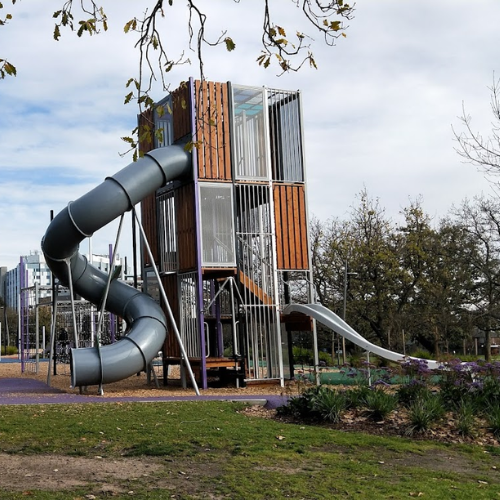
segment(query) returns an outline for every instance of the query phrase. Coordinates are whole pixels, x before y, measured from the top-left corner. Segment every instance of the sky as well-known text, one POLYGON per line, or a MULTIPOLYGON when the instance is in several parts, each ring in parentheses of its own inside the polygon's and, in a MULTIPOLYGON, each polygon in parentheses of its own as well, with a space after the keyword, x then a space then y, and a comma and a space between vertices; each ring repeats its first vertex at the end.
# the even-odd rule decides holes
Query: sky
MULTIPOLYGON (((258 67, 263 7, 261 0, 212 0, 198 2, 207 13, 208 36, 215 40, 226 28, 237 46, 230 54, 222 47, 204 49, 204 69, 207 80, 302 91, 309 208, 310 214, 324 221, 334 217, 346 218, 363 190, 380 203, 389 218, 397 220, 402 209, 419 198, 425 211, 436 221, 466 198, 493 193, 491 181, 457 155, 452 127, 459 131, 462 105, 473 118, 473 128, 487 136, 491 126, 490 92, 495 72, 500 78, 500 29, 500 2, 496 0, 476 0, 472 9, 470 0, 358 0, 355 13, 345 34, 334 47, 328 47, 305 21, 293 0, 272 0, 271 15, 290 33, 299 28, 312 36, 317 69, 308 68, 278 77, 276 69, 258 67)), ((13 7, 4 2, 3 13, 11 12, 13 20, 0 28, 0 58, 5 58, 17 66, 17 77, 0 80, 0 266, 16 267, 20 256, 40 250, 40 241, 50 221, 50 211, 57 212, 132 161, 130 156, 121 157, 126 148, 120 137, 129 135, 136 124, 137 109, 134 104, 123 105, 127 80, 136 74, 138 59, 134 35, 123 33, 125 22, 154 4, 153 0, 101 0, 108 17, 109 30, 97 36, 80 38, 66 31, 59 42, 53 41, 53 12, 61 7, 63 0, 19 1, 13 7)), ((165 8, 167 16, 159 25, 176 59, 182 52, 194 62, 175 68, 170 74, 172 89, 191 76, 200 76, 195 56, 187 44, 187 15, 184 1, 165 8)), ((92 250, 105 255, 116 236, 116 224, 111 224, 92 237, 92 250)), ((118 252, 130 256, 130 218, 126 218, 118 252)), ((158 101, 166 94, 157 83, 152 95, 158 101)))

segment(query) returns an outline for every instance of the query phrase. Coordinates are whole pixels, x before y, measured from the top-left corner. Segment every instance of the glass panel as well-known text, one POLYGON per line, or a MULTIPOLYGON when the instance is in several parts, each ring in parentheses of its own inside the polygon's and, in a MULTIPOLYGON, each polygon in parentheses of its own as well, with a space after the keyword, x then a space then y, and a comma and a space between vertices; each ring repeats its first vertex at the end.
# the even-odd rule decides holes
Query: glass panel
POLYGON ((200 197, 202 248, 202 265, 207 266, 235 266, 235 253, 232 192, 232 185, 210 184, 204 183, 200 185, 200 197))
POLYGON ((239 179, 260 179, 265 180, 269 178, 268 152, 268 137, 266 119, 264 111, 264 103, 265 97, 263 89, 243 87, 232 85, 234 138, 234 154, 235 176, 239 179))
POLYGON ((172 109, 171 97, 170 95, 156 104, 154 115, 155 134, 154 138, 155 146, 156 148, 165 147, 173 143, 172 109))

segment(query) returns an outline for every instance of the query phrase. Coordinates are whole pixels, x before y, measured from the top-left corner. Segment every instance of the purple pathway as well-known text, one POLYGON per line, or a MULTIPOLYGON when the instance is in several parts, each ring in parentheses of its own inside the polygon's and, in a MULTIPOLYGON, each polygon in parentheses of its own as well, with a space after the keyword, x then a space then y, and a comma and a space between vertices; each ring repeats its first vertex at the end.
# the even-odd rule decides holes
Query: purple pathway
POLYGON ((92 395, 69 394, 58 389, 52 388, 39 380, 13 378, 0 379, 0 405, 49 404, 92 403, 137 402, 162 402, 185 401, 215 400, 234 401, 239 401, 262 405, 269 409, 273 409, 286 403, 287 397, 283 396, 271 395, 248 396, 244 395, 218 396, 168 396, 146 397, 111 397, 92 395))

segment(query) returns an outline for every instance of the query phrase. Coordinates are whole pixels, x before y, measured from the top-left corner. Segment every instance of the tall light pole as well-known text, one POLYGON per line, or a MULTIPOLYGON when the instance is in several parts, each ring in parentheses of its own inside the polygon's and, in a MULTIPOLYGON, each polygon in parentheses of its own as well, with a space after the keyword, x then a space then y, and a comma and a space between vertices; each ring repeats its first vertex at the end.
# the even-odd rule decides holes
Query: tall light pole
MULTIPOLYGON (((344 282, 343 305, 343 312, 342 319, 346 322, 346 310, 347 300, 348 280, 348 276, 354 276, 358 274, 354 272, 348 272, 348 256, 345 260, 344 273, 344 282)), ((346 353, 345 338, 346 337, 342 336, 342 350, 343 364, 345 365, 347 361, 346 353)))

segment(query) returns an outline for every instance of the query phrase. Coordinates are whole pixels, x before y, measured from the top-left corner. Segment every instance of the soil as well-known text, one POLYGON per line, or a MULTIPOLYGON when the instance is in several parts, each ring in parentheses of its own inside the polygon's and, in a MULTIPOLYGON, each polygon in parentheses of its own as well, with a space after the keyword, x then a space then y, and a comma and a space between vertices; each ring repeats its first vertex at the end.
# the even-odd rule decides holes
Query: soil
MULTIPOLYGON (((178 367, 172 367, 169 373, 169 385, 164 386, 161 378, 156 386, 153 376, 149 384, 146 375, 143 371, 138 375, 104 386, 104 395, 108 397, 145 397, 174 396, 194 396, 195 392, 190 383, 186 389, 182 388, 178 367)), ((233 395, 248 396, 265 395, 283 395, 286 390, 278 385, 247 386, 243 388, 229 387, 218 387, 215 379, 208 389, 202 391, 204 396, 233 395)), ((1 363, 0 365, 0 378, 30 378, 46 383, 48 376, 48 362, 41 362, 39 373, 30 372, 35 367, 27 364, 23 374, 20 363, 1 363)), ((70 388, 69 365, 57 364, 57 376, 51 375, 50 386, 70 394, 80 394, 79 388, 70 388)), ((92 395, 98 395, 98 386, 89 386, 85 392, 92 395)))
MULTIPOLYGON (((60 455, 40 455, 36 456, 8 455, 0 452, 0 491, 17 491, 29 496, 32 490, 61 491, 79 488, 87 492, 82 498, 91 499, 127 494, 132 497, 135 491, 152 488, 165 490, 169 498, 175 499, 184 494, 202 498, 216 498, 207 495, 205 478, 218 476, 227 457, 212 458, 201 466, 187 457, 172 459, 153 457, 110 459, 96 455, 90 458, 60 455)), ((422 466, 446 471, 473 474, 477 467, 467 456, 449 451, 436 451, 408 456, 383 449, 380 455, 380 463, 385 467, 422 466)), ((330 427, 345 432, 361 431, 373 434, 407 436, 407 415, 400 411, 394 412, 385 422, 374 422, 366 415, 354 412, 348 413, 340 424, 330 427)), ((129 396, 137 397, 195 395, 193 389, 183 389, 178 385, 156 387, 154 383, 148 385, 146 375, 142 374, 116 383, 105 386, 105 395, 114 397, 129 396)), ((412 439, 427 439, 445 442, 478 444, 484 446, 499 446, 500 442, 489 434, 483 424, 474 437, 460 437, 454 429, 455 422, 450 418, 439 427, 425 434, 412 435, 412 439)), ((212 388, 202 391, 203 395, 297 395, 297 389, 293 383, 284 388, 275 386, 236 388, 212 388)), ((48 366, 44 366, 40 373, 21 373, 19 363, 0 363, 0 378, 32 378, 46 383, 48 366)), ((275 410, 268 410, 259 406, 251 406, 243 412, 250 417, 267 418, 291 422, 292 420, 278 416, 275 410)), ((51 386, 66 392, 78 394, 79 390, 69 388, 69 374, 52 375, 51 386)), ((500 470, 494 466, 488 471, 481 471, 486 481, 498 482, 500 470)), ((97 387, 87 389, 96 395, 97 387)), ((292 464, 293 473, 297 472, 297 464, 292 464)), ((310 423, 293 421, 305 425, 310 423)))

